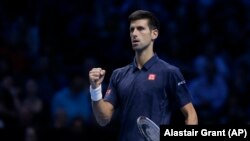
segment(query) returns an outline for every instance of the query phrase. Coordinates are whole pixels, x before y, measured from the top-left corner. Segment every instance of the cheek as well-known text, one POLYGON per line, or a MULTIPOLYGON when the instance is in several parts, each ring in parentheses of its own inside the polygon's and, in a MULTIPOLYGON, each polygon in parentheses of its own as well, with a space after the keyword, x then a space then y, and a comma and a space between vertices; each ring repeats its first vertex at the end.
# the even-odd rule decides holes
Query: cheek
POLYGON ((152 40, 152 36, 147 36, 146 39, 147 41, 151 41, 152 40))
POLYGON ((155 38, 155 37, 153 33, 149 35, 151 36, 148 38, 153 39, 155 38))

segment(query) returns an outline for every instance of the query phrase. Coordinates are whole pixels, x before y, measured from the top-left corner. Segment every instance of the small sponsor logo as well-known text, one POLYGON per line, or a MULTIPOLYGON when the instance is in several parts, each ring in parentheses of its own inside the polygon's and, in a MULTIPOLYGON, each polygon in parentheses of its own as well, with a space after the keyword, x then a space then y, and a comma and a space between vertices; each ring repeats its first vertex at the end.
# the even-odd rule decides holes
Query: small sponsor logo
POLYGON ((156 74, 149 74, 148 76, 148 80, 155 80, 156 78, 156 74))
POLYGON ((177 85, 179 86, 186 83, 184 79, 183 81, 179 82, 178 83, 177 85))
POLYGON ((112 89, 108 88, 105 94, 105 96, 106 96, 110 95, 111 91, 111 90, 112 89))

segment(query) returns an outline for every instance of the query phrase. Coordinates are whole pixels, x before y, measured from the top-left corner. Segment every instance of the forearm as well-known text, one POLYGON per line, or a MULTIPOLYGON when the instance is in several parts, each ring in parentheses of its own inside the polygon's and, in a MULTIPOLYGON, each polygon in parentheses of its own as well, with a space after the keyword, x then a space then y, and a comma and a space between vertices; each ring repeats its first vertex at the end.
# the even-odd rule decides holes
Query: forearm
POLYGON ((186 105, 181 109, 185 117, 185 124, 188 125, 197 125, 198 123, 198 119, 196 111, 193 106, 192 103, 189 103, 186 105))
POLYGON ((113 111, 112 105, 111 104, 107 102, 102 99, 98 101, 92 101, 92 108, 96 119, 98 124, 101 126, 106 126, 110 121, 112 117, 113 111))
POLYGON ((188 125, 198 125, 198 119, 196 114, 190 114, 186 116, 185 120, 185 124, 188 125))

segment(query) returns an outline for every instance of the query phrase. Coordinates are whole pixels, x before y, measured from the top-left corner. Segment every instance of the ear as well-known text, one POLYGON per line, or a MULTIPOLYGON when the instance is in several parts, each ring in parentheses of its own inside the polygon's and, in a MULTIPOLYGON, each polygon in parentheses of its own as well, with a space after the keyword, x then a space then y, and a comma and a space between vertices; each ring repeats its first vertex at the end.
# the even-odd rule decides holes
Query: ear
POLYGON ((158 36, 159 33, 158 29, 154 29, 154 31, 153 29, 151 35, 153 40, 155 40, 158 36))

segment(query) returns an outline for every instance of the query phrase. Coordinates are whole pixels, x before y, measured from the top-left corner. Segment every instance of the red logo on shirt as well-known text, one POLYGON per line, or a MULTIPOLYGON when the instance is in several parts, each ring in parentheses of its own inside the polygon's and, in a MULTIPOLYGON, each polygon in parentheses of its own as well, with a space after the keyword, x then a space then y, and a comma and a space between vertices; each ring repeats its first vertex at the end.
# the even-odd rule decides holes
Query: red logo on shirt
POLYGON ((156 76, 155 74, 149 74, 148 76, 148 80, 155 80, 156 76))
POLYGON ((108 88, 105 95, 106 96, 110 95, 111 91, 111 90, 112 89, 108 88))

